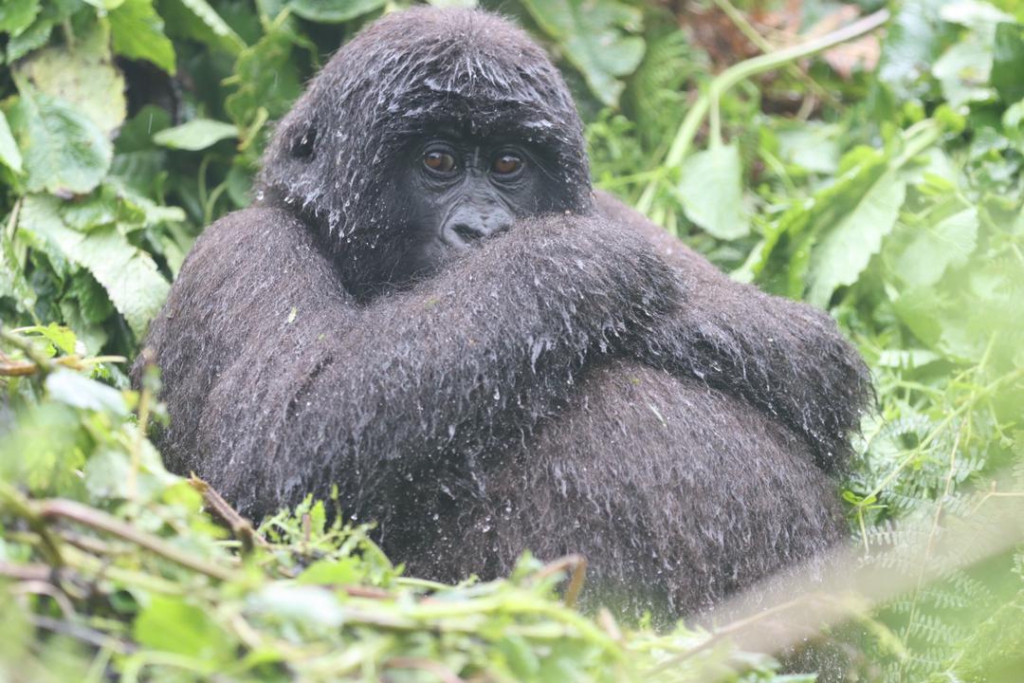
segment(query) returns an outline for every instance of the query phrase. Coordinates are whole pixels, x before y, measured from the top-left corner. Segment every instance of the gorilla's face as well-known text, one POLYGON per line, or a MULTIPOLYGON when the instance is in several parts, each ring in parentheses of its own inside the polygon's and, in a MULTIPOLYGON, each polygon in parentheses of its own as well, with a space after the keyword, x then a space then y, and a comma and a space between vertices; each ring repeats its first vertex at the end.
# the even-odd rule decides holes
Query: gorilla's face
POLYGON ((259 184, 276 202, 298 213, 318 234, 336 264, 345 289, 362 302, 436 272, 442 262, 512 225, 516 219, 551 213, 588 213, 593 203, 581 121, 562 78, 543 51, 526 34, 493 15, 473 11, 421 8, 388 15, 365 29, 335 54, 279 126, 266 156, 259 184))
POLYGON ((514 137, 475 138, 448 131, 420 138, 410 145, 400 171, 399 187, 404 188, 408 224, 406 230, 409 246, 396 273, 416 276, 432 272, 444 260, 510 228, 516 218, 536 215, 550 209, 548 197, 553 186, 551 177, 545 170, 546 161, 542 150, 514 137))

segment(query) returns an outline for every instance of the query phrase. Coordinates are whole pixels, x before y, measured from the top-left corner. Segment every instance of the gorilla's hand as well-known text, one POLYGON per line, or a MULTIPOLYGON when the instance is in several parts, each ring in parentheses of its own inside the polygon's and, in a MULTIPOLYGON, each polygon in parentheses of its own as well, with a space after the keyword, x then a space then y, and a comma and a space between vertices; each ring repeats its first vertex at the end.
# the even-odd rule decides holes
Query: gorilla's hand
POLYGON ((841 470, 850 455, 849 433, 858 427, 859 419, 872 391, 866 366, 854 348, 843 339, 830 316, 807 305, 766 294, 751 286, 732 281, 705 259, 608 193, 599 192, 596 196, 599 213, 618 226, 645 236, 685 282, 686 302, 651 328, 651 332, 641 337, 635 352, 649 363, 680 375, 696 377, 743 399, 774 418, 781 419, 813 447, 818 464, 828 472, 841 470))

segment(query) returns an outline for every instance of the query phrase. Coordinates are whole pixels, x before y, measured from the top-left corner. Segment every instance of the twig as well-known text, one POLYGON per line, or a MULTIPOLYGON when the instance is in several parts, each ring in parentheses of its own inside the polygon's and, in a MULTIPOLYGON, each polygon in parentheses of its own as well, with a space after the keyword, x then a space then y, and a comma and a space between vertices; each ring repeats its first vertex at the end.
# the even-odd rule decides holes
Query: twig
POLYGON ((569 581, 563 600, 565 605, 571 607, 575 605, 585 580, 587 561, 584 556, 577 554, 570 554, 548 564, 536 573, 536 578, 542 579, 562 571, 569 570, 569 581))
MULTIPOLYGON (((701 124, 711 108, 712 102, 717 102, 725 92, 744 80, 756 75, 782 66, 790 62, 807 57, 866 34, 877 29, 889 20, 890 14, 888 10, 883 9, 840 29, 802 44, 746 60, 728 68, 712 80, 706 93, 699 97, 684 119, 663 162, 663 166, 671 168, 679 166, 687 156, 701 124)), ((652 205, 659 180, 649 182, 636 207, 642 212, 647 213, 652 205)))
MULTIPOLYGON (((768 54, 777 51, 755 28, 739 10, 727 0, 713 0, 714 4, 730 19, 740 32, 763 53, 768 54)), ((785 69, 794 77, 801 81, 811 89, 816 96, 833 104, 837 103, 837 99, 807 73, 792 63, 786 65, 785 69)))
POLYGON ((83 625, 39 615, 30 615, 29 620, 38 628, 42 628, 58 634, 66 635, 99 648, 105 648, 113 650, 120 654, 129 654, 137 648, 133 644, 119 640, 101 632, 94 630, 83 625))
POLYGON ((32 507, 35 514, 42 520, 63 518, 118 537, 147 549, 179 565, 219 580, 229 581, 237 577, 234 572, 188 554, 160 538, 137 530, 125 523, 105 513, 73 501, 58 499, 51 499, 33 503, 32 507))
POLYGON ((256 532, 250 521, 237 512, 209 483, 201 479, 192 473, 187 481, 190 486, 201 494, 203 501, 204 509, 217 521, 228 527, 241 543, 243 554, 250 554, 257 544, 264 548, 271 547, 265 538, 256 532))

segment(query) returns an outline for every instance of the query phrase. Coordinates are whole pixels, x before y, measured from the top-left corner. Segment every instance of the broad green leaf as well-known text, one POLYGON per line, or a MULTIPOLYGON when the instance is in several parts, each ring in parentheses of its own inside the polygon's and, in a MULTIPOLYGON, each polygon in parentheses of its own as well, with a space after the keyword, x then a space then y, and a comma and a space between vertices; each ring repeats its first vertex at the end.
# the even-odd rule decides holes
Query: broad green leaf
POLYGON ((176 71, 175 54, 174 46, 164 32, 164 23, 153 7, 153 0, 127 0, 109 15, 109 19, 113 41, 113 50, 118 54, 134 59, 143 59, 151 62, 169 74, 174 75, 176 71))
POLYGON ((43 46, 47 43, 56 21, 45 14, 40 14, 28 28, 11 37, 7 44, 6 53, 6 61, 10 64, 18 60, 33 50, 43 46))
POLYGON ((160 274, 155 263, 147 253, 129 243, 113 225, 103 226, 84 232, 74 230, 65 223, 60 213, 60 202, 56 198, 39 195, 33 195, 26 198, 19 218, 18 231, 27 233, 27 237, 58 251, 64 258, 88 270, 104 288, 113 303, 135 333, 141 336, 149 322, 159 310, 169 290, 169 285, 160 274))
POLYGON ((26 189, 30 192, 46 191, 57 194, 86 194, 97 186, 108 170, 112 157, 112 147, 106 135, 89 119, 64 102, 37 91, 30 85, 23 83, 18 86, 21 94, 7 112, 7 117, 21 153, 26 174, 26 189))
POLYGON ((777 132, 781 158, 787 162, 798 166, 807 171, 824 174, 833 174, 837 171, 840 154, 839 140, 843 130, 840 126, 813 121, 801 121, 796 125, 789 125, 777 132))
POLYGON ((121 392, 100 382, 88 379, 76 372, 65 369, 58 369, 46 376, 45 387, 51 399, 79 409, 108 413, 120 416, 127 416, 128 410, 121 392))
POLYGON ((37 295, 35 290, 28 281, 24 271, 6 230, 0 230, 0 297, 9 297, 15 300, 18 307, 21 311, 30 311, 34 309, 37 299, 37 295))
POLYGON ((114 65, 109 47, 109 29, 104 22, 95 22, 87 33, 79 37, 72 49, 64 45, 50 47, 36 52, 15 67, 16 73, 33 84, 38 90, 68 103, 78 112, 86 116, 108 135, 123 123, 126 116, 125 81, 119 69, 114 65))
POLYGON ((155 144, 152 139, 155 133, 170 127, 170 116, 164 109, 148 104, 122 127, 115 142, 114 155, 110 173, 139 193, 148 196, 159 196, 160 192, 159 186, 168 174, 167 150, 155 144))
POLYGON ((295 14, 305 19, 319 23, 338 23, 345 22, 379 9, 386 4, 386 0, 293 0, 287 5, 295 14))
POLYGON ((77 348, 77 341, 75 333, 66 327, 52 323, 46 326, 40 325, 22 328, 18 328, 17 332, 28 335, 39 335, 50 343, 54 347, 48 350, 52 356, 58 350, 66 354, 71 354, 80 353, 81 349, 77 348))
MULTIPOLYGON (((235 67, 237 78, 232 80, 239 89, 225 100, 225 110, 234 122, 243 127, 249 126, 257 117, 260 109, 272 119, 278 119, 285 114, 302 91, 302 82, 296 62, 292 57, 295 39, 291 33, 283 30, 273 30, 240 54, 235 67)), ((315 53, 315 46, 309 46, 315 53)))
POLYGON ((977 210, 972 207, 944 219, 934 226, 920 226, 916 229, 917 235, 896 261, 896 274, 905 282, 913 286, 927 286, 938 282, 948 267, 956 267, 964 264, 976 247, 979 224, 977 210))
POLYGON ((682 167, 681 177, 677 190, 687 216, 691 221, 715 237, 725 240, 735 239, 747 235, 750 228, 750 219, 743 207, 742 166, 738 148, 733 145, 720 145, 694 154, 687 158, 682 167))
POLYGON ((208 148, 220 141, 238 136, 238 128, 232 124, 206 119, 195 119, 182 125, 163 130, 153 136, 153 141, 162 146, 174 149, 196 151, 208 148))
POLYGON ((17 36, 30 26, 40 11, 40 0, 5 0, 0 6, 0 33, 4 32, 17 36))
POLYGON ((0 163, 1 163, 16 173, 20 174, 23 170, 22 161, 22 156, 8 124, 6 116, 0 111, 0 163))
POLYGON ((922 77, 928 73, 929 65, 933 64, 956 35, 955 28, 941 19, 939 13, 946 0, 907 0, 901 4, 887 25, 887 32, 882 48, 878 70, 878 79, 892 88, 899 99, 906 99, 922 95, 931 87, 922 77))
POLYGON ((1024 98, 1024 79, 1021 74, 1022 65, 1024 65, 1024 27, 1018 24, 1008 23, 1001 23, 997 26, 995 35, 991 76, 991 82, 998 92, 1002 100, 1007 103, 1016 103, 1024 98))
POLYGON ((311 585, 346 585, 356 583, 365 578, 364 565, 361 561, 353 557, 348 557, 335 561, 321 560, 310 565, 297 579, 297 583, 311 585))
POLYGON ((955 45, 945 52, 933 65, 932 72, 941 85, 943 94, 951 106, 956 107, 974 101, 984 101, 992 97, 993 91, 989 84, 989 76, 992 66, 992 52, 990 46, 983 43, 975 34, 967 39, 955 45))
POLYGON ((561 45, 567 58, 584 77, 592 91, 606 106, 616 105, 624 86, 620 79, 634 72, 642 60, 645 48, 644 38, 627 34, 640 30, 643 16, 641 10, 616 0, 555 0, 542 2, 538 0, 522 0, 532 17, 544 31, 561 45))
POLYGON ((245 46, 244 41, 205 0, 157 0, 155 5, 158 13, 165 21, 168 35, 196 40, 236 56, 245 46))
POLYGON ((872 256, 879 251, 883 238, 892 231, 905 197, 906 182, 898 177, 895 171, 889 171, 881 176, 853 208, 832 230, 825 234, 810 256, 808 277, 809 285, 807 296, 808 301, 823 308, 827 307, 831 297, 837 288, 855 283, 860 274, 867 266, 872 256))
POLYGON ((135 621, 133 629, 134 638, 140 645, 160 651, 174 653, 207 662, 211 667, 216 667, 218 662, 234 661, 236 645, 230 635, 208 616, 205 610, 189 603, 183 598, 152 594, 147 605, 135 621))

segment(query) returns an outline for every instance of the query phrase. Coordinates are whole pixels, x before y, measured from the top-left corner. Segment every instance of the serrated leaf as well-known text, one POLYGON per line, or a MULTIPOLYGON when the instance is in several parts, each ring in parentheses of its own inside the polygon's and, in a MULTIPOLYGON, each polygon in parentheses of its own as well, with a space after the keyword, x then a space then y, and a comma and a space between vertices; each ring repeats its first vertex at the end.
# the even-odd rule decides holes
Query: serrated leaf
POLYGON ((40 0, 5 0, 0 6, 0 32, 5 32, 17 36, 31 25, 40 11, 40 0))
POLYGON ((905 282, 913 286, 927 286, 938 282, 948 267, 956 267, 965 263, 976 247, 979 224, 977 210, 972 207, 944 219, 934 226, 920 226, 914 239, 906 248, 896 262, 896 274, 905 282))
POLYGON ((686 215, 692 222, 719 239, 730 240, 749 234, 750 220, 743 207, 742 165, 738 148, 733 145, 719 145, 692 155, 686 159, 681 170, 681 177, 677 190, 686 215))
POLYGON ((40 91, 68 103, 78 112, 85 115, 108 135, 124 122, 127 110, 124 77, 113 63, 109 47, 109 30, 104 22, 95 22, 89 31, 79 37, 73 48, 54 46, 38 51, 14 67, 17 74, 30 82, 40 91))
POLYGON ((385 5, 386 0, 293 0, 287 5, 295 14, 305 19, 319 23, 339 23, 351 20, 379 9, 385 5))
POLYGON ((21 311, 30 311, 34 309, 37 299, 37 294, 26 278, 25 274, 9 237, 5 230, 0 230, 0 297, 12 297, 21 311))
POLYGON ((823 308, 827 306, 834 291, 839 287, 853 284, 868 264, 872 256, 879 251, 883 238, 892 231, 905 197, 906 182, 898 177, 895 171, 888 171, 879 178, 832 230, 825 234, 810 256, 808 277, 809 285, 807 296, 808 301, 823 308))
POLYGON ((95 188, 106 174, 112 160, 112 147, 108 139, 92 121, 64 102, 37 91, 25 82, 18 86, 21 94, 7 112, 7 117, 21 153, 26 174, 25 188, 30 192, 45 191, 62 194, 85 194, 95 188))
POLYGON ((9 64, 17 61, 30 52, 46 44, 49 38, 56 21, 52 18, 41 13, 30 26, 16 35, 12 36, 7 44, 6 55, 6 60, 9 64))
POLYGON ((33 194, 25 199, 18 225, 18 233, 27 233, 26 238, 59 251, 59 255, 88 270, 104 288, 113 303, 135 333, 141 336, 146 326, 159 310, 169 290, 169 285, 160 274, 155 263, 147 253, 130 244, 113 225, 99 227, 87 232, 79 232, 67 226, 60 215, 60 203, 56 198, 33 194))
POLYGON ((197 40, 236 56, 245 47, 245 43, 241 38, 205 0, 158 0, 156 6, 157 12, 164 19, 168 34, 197 40))
POLYGON ((523 4, 542 29, 562 46, 565 56, 584 77, 592 91, 607 106, 615 106, 624 87, 621 79, 630 74, 638 67, 643 57, 645 44, 641 37, 629 35, 624 31, 633 32, 640 30, 643 16, 642 11, 615 0, 556 0, 541 2, 537 0, 524 0, 523 4))
POLYGON ((164 33, 164 23, 153 7, 153 0, 126 0, 123 4, 109 14, 113 43, 113 50, 118 54, 134 59, 144 59, 154 64, 169 74, 174 75, 176 71, 176 57, 174 47, 170 40, 164 33))
POLYGON ((0 163, 1 163, 16 173, 20 174, 23 170, 21 153, 11 131, 5 115, 0 111, 0 163))
POLYGON ((153 136, 154 142, 162 146, 174 149, 196 151, 208 148, 220 141, 238 136, 238 130, 235 125, 223 122, 207 119, 195 119, 182 125, 163 130, 153 136))

